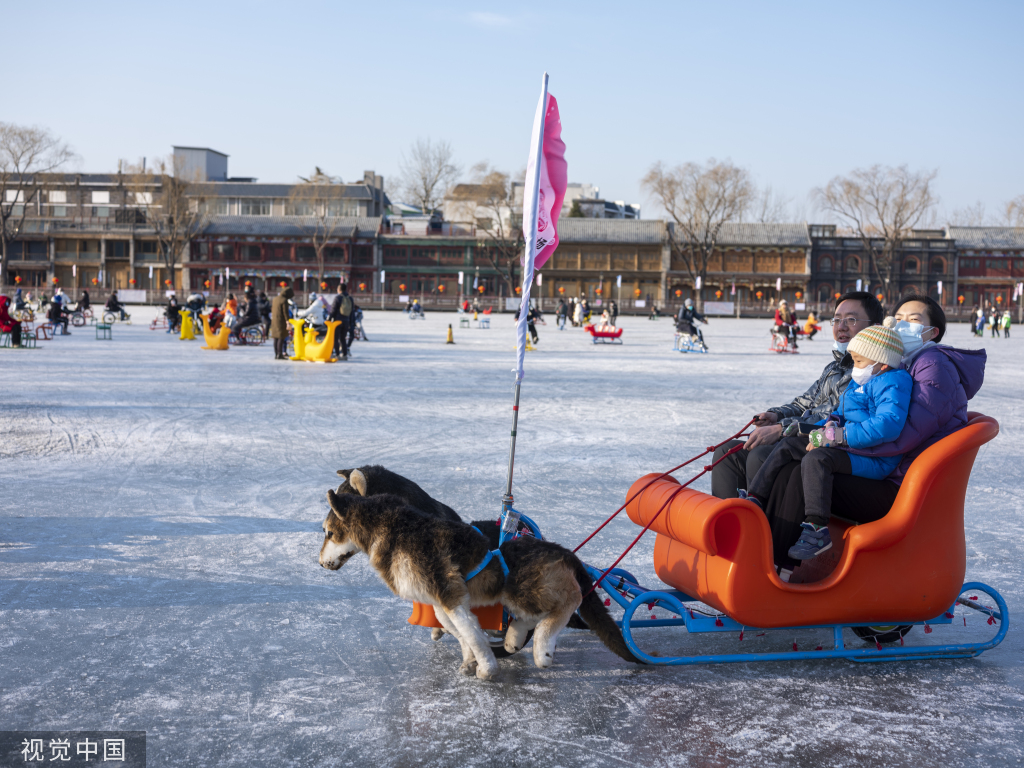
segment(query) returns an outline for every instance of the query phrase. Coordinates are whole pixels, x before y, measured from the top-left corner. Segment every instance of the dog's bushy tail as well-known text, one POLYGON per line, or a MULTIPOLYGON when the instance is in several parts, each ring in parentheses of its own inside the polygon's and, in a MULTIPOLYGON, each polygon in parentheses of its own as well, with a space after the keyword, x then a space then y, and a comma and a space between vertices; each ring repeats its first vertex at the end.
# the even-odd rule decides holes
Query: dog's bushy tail
MULTIPOLYGON (((645 663, 633 654, 626 644, 620 630, 594 590, 587 593, 577 611, 580 615, 607 648, 617 655, 627 661, 639 664, 645 663)), ((572 554, 574 575, 582 591, 586 593, 593 586, 593 581, 580 560, 572 554)))

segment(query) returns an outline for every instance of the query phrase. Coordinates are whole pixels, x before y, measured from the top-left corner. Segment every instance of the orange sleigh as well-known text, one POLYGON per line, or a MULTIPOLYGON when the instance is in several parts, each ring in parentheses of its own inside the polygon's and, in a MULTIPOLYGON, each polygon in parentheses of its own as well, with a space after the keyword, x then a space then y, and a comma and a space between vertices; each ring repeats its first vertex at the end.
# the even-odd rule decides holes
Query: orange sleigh
MULTIPOLYGON (((1000 427, 993 418, 971 413, 968 425, 925 450, 911 465, 891 511, 880 521, 846 528, 842 536, 842 551, 833 571, 816 583, 784 583, 777 577, 773 563, 770 528, 762 510, 750 502, 738 499, 722 500, 689 488, 679 492, 650 528, 657 534, 653 561, 658 577, 687 596, 717 609, 741 626, 769 629, 778 627, 927 622, 948 613, 962 591, 966 565, 964 527, 964 502, 969 476, 979 448, 997 435, 1000 427)), ((639 492, 655 475, 648 475, 634 483, 627 498, 639 494, 626 508, 630 518, 640 526, 646 525, 680 486, 672 478, 658 480, 639 492)), ((991 613, 1004 626, 1003 614, 991 613)))

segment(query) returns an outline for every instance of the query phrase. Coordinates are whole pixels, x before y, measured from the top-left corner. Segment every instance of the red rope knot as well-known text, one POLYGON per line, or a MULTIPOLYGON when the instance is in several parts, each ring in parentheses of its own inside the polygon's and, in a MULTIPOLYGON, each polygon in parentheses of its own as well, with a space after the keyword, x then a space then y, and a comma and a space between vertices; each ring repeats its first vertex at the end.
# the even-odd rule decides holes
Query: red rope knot
POLYGON ((798 646, 796 641, 794 640, 792 647, 793 651, 797 651, 798 650, 798 646))
POLYGON ((875 637, 875 641, 876 649, 880 651, 882 650, 882 646, 881 645, 877 638, 878 637, 875 637))
POLYGON ((945 617, 950 619, 954 618, 954 617, 953 613, 947 611, 944 615, 945 617))
POLYGON ((744 631, 742 628, 739 637, 739 641, 743 641, 744 637, 744 631))
POLYGON ((926 623, 925 622, 924 629, 925 634, 931 634, 933 630, 931 626, 926 623))
POLYGON ((994 617, 990 615, 987 621, 987 625, 992 625, 996 623, 994 617))
POLYGON ((704 469, 705 472, 709 472, 713 470, 713 465, 707 465, 709 466, 705 466, 704 469))
POLYGON ((978 600, 978 596, 974 595, 976 596, 969 596, 968 599, 971 600, 978 600))
POLYGON ((712 453, 716 450, 716 446, 708 446, 705 452, 712 453))
POLYGON ((721 619, 722 618, 716 617, 715 622, 715 626, 720 627, 724 627, 724 624, 721 619))

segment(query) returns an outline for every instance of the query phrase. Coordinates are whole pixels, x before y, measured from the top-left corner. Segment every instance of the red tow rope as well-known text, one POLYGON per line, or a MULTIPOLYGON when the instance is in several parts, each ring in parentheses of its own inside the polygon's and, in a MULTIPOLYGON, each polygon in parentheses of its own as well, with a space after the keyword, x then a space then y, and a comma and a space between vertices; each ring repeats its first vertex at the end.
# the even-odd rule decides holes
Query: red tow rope
MULTIPOLYGON (((597 588, 603 580, 622 560, 659 517, 664 510, 679 493, 695 481, 710 471, 727 457, 743 449, 744 445, 738 445, 726 452, 718 459, 707 465, 696 475, 673 492, 640 533, 610 567, 606 569, 583 596, 584 597, 597 588)), ((745 436, 745 431, 754 423, 755 419, 751 419, 744 427, 735 434, 715 445, 709 447, 703 452, 672 469, 654 478, 632 496, 577 547, 572 551, 576 552, 586 544, 636 498, 655 482, 692 463, 705 455, 712 454, 721 446, 731 441, 745 436)))

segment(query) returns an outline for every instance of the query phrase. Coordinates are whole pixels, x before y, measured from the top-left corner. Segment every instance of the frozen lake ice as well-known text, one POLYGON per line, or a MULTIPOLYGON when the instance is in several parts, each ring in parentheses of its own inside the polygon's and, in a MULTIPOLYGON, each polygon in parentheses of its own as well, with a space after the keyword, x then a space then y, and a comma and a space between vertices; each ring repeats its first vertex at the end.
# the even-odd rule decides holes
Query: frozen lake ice
MULTIPOLYGON (((333 574, 317 566, 326 489, 337 484, 334 470, 378 462, 409 477, 470 520, 496 516, 504 483, 514 363, 513 323, 509 315, 494 318, 491 330, 455 330, 455 347, 443 344, 452 314, 431 313, 420 323, 397 313, 366 312, 367 343, 358 342, 350 363, 318 365, 273 361, 270 346, 213 352, 145 326, 155 310, 136 308, 134 326, 115 325, 113 342, 96 341, 88 328, 29 351, 0 350, 0 720, 4 729, 146 730, 150 765, 610 766, 727 765, 1019 765, 1024 754, 1024 634, 1014 625, 1003 644, 976 659, 860 665, 834 661, 750 664, 689 668, 635 668, 610 653, 589 633, 565 631, 552 669, 537 670, 528 652, 503 661, 497 683, 460 676, 458 644, 406 623, 411 607, 393 596, 360 556, 333 574)), ((514 489, 518 507, 538 521, 547 537, 573 547, 621 503, 630 484, 647 471, 662 471, 736 431, 755 412, 800 393, 828 362, 829 341, 804 342, 799 356, 771 355, 766 320, 714 320, 704 329, 711 355, 673 354, 671 321, 623 317, 624 346, 594 346, 580 330, 557 331, 550 317, 537 350, 527 355, 514 489)), ((999 419, 1002 434, 979 453, 967 499, 967 578, 995 586, 1019 616, 1024 556, 1022 341, 971 337, 965 325, 955 325, 945 342, 989 350, 986 383, 971 407, 999 419)), ((680 630, 652 629, 645 645, 664 653, 732 652, 736 636, 687 638, 680 630)), ((581 552, 594 565, 610 563, 638 531, 624 516, 581 552)), ((622 564, 654 587, 650 534, 622 564)), ((752 641, 774 649, 821 639, 780 633, 752 641)))

